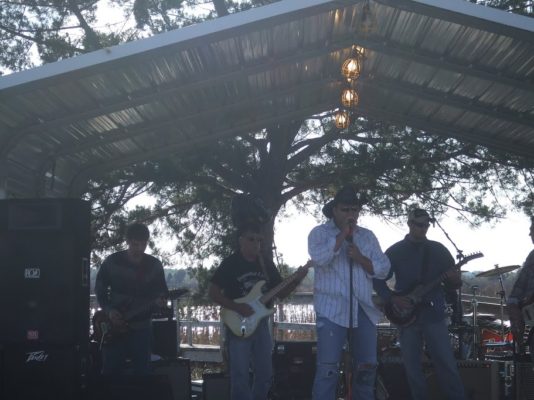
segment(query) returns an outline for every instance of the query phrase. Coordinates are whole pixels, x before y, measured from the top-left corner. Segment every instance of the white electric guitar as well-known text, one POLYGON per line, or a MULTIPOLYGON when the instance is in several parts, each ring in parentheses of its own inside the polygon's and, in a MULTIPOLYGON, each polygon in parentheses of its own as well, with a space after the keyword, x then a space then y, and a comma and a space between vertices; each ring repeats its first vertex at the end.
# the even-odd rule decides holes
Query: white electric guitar
MULTIPOLYGON (((246 338, 253 334, 261 320, 271 315, 275 312, 274 308, 267 308, 266 304, 270 302, 279 292, 298 279, 298 270, 266 293, 262 295, 262 287, 267 283, 263 280, 257 282, 246 296, 233 300, 237 303, 246 303, 254 310, 251 316, 245 317, 235 311, 225 308, 221 308, 221 319, 232 332, 237 336, 246 338)), ((313 263, 309 260, 305 265, 298 269, 309 269, 313 263)))

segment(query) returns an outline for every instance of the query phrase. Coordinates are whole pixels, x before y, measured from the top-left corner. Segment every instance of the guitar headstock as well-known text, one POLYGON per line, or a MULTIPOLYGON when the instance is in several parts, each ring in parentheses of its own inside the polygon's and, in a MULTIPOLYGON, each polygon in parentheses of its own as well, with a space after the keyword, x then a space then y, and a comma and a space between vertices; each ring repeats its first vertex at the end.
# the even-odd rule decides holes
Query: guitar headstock
POLYGON ((456 265, 457 268, 459 268, 469 262, 475 259, 483 257, 485 255, 481 252, 475 252, 470 254, 469 254, 461 259, 456 265))

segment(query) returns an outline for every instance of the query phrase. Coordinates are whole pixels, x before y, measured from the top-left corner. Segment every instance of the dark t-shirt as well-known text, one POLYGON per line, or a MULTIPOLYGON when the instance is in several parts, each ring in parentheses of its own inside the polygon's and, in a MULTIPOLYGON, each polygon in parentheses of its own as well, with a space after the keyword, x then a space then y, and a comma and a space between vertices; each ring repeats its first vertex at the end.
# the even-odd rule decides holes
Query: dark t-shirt
MULTIPOLYGON (((404 240, 397 242, 385 251, 391 262, 391 270, 386 280, 375 280, 374 285, 376 291, 383 299, 389 299, 393 293, 387 286, 385 282, 395 275, 395 291, 402 293, 409 292, 419 284, 428 284, 455 265, 454 259, 446 247, 437 241, 427 240, 417 242, 411 241, 407 235, 404 240)), ((423 306, 420 310, 419 319, 425 322, 436 322, 445 318, 445 295, 442 285, 435 285, 423 298, 423 306)))
POLYGON ((123 313, 133 315, 129 320, 131 327, 133 322, 149 321, 151 314, 151 305, 156 298, 168 292, 162 264, 158 259, 145 253, 140 265, 133 264, 129 259, 126 251, 120 251, 107 257, 102 264, 97 274, 95 288, 95 293, 100 306, 106 311, 116 309, 123 313))
POLYGON ((267 284, 263 288, 264 292, 269 289, 275 286, 283 280, 273 262, 269 260, 265 260, 265 267, 268 277, 265 277, 263 270, 258 261, 252 262, 245 260, 239 252, 237 252, 224 259, 211 278, 211 282, 215 284, 221 288, 225 296, 233 300, 239 298, 246 296, 257 282, 261 280, 266 280, 267 284))

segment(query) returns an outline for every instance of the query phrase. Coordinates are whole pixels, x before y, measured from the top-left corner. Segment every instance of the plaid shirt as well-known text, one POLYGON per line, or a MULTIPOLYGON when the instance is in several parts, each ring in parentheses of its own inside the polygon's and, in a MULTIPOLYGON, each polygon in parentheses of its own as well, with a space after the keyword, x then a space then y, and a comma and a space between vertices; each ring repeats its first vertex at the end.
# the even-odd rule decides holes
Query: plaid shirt
POLYGON ((534 250, 532 250, 528 256, 522 268, 519 273, 516 281, 513 287, 511 294, 508 299, 507 304, 520 304, 533 298, 534 298, 534 250))

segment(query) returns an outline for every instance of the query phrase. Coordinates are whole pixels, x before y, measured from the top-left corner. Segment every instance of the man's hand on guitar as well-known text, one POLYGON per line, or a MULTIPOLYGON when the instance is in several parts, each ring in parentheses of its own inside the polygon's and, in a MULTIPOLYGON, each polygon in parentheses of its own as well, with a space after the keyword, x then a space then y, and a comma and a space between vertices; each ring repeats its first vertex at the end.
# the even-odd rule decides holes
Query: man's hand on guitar
POLYGON ((113 309, 111 310, 110 310, 108 315, 111 322, 114 327, 120 330, 122 329, 126 329, 127 328, 127 324, 122 315, 119 311, 113 309))
POLYGON ((298 268, 297 271, 297 277, 296 281, 299 282, 303 280, 306 276, 308 272, 309 268, 313 266, 313 262, 312 260, 308 260, 305 265, 298 268))
POLYGON ((446 281, 447 285, 454 289, 458 289, 462 286, 461 271, 458 269, 450 269, 445 273, 446 277, 446 281))
POLYGON ((413 306, 412 302, 409 297, 403 296, 399 296, 393 295, 391 298, 391 302, 393 306, 400 310, 405 310, 410 308, 413 306))
POLYGON ((234 310, 235 311, 244 317, 248 317, 252 315, 254 311, 250 305, 245 303, 235 303, 234 310))
POLYGON ((166 297, 162 296, 159 296, 155 301, 155 305, 160 308, 165 308, 167 305, 167 301, 166 297))

